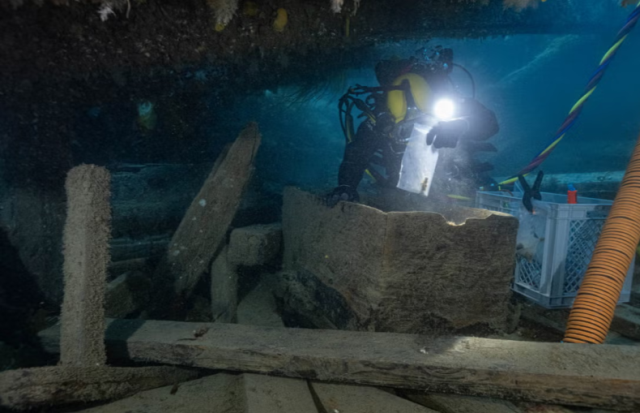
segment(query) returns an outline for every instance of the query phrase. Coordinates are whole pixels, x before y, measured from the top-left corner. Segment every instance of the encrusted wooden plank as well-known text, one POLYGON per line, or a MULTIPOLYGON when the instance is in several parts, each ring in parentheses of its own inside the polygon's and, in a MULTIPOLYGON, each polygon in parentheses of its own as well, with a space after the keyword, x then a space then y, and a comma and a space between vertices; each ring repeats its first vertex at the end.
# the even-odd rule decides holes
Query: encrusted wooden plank
POLYGON ((408 393, 406 395, 408 399, 420 404, 431 408, 441 413, 477 413, 481 412, 500 413, 523 413, 512 402, 487 398, 463 396, 435 394, 430 394, 408 393))
MULTIPOLYGON (((519 406, 522 412, 523 413, 574 413, 574 411, 562 406, 541 404, 521 403, 520 402, 519 406)), ((593 413, 592 411, 588 413, 593 413)))
MULTIPOLYGON (((437 338, 419 335, 322 330, 280 329, 218 323, 214 324, 132 320, 111 320, 107 330, 107 344, 114 353, 131 359, 215 369, 280 375, 295 378, 309 378, 315 380, 412 389, 436 393, 452 393, 510 399, 518 399, 553 404, 633 410, 640 409, 640 349, 636 347, 608 345, 592 346, 586 345, 497 340, 466 337, 437 338), (196 337, 193 332, 207 328, 206 333, 196 337)), ((45 348, 52 350, 57 346, 57 331, 49 330, 43 334, 45 348)))
POLYGON ((156 275, 172 282, 176 294, 184 296, 189 295, 203 273, 207 271, 210 264, 222 243, 238 208, 245 188, 253 172, 253 162, 262 139, 256 123, 249 123, 226 153, 222 154, 190 206, 172 238, 166 255, 156 271, 156 275))
POLYGON ((84 410, 83 413, 121 413, 125 412, 146 413, 156 413, 160 412, 183 413, 204 412, 245 413, 245 408, 241 388, 242 384, 240 376, 223 373, 213 375, 184 383, 170 385, 152 390, 141 392, 130 397, 105 405, 84 410))
POLYGON ((324 411, 333 413, 338 412, 361 413, 439 413, 439 412, 399 397, 379 389, 371 387, 348 385, 339 385, 323 383, 313 383, 312 387, 324 409, 324 411))
POLYGON ((194 379, 198 375, 196 371, 168 366, 132 368, 120 368, 100 366, 94 367, 58 366, 13 370, 0 373, 0 406, 20 409, 80 402, 91 402, 122 398, 142 391, 194 379))
POLYGON ((306 381, 299 379, 276 377, 247 373, 242 375, 244 380, 244 394, 247 413, 316 413, 317 410, 306 381))

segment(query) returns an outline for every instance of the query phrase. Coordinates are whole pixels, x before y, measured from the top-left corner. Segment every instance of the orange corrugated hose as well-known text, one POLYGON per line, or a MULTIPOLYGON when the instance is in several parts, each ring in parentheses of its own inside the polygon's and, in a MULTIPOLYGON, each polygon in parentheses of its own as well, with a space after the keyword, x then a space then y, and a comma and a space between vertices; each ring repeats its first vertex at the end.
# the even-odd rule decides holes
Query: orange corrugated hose
POLYGON ((588 343, 599 344, 603 343, 608 333, 627 273, 636 252, 640 239, 640 136, 613 205, 604 226, 570 314, 564 341, 570 343, 588 343))

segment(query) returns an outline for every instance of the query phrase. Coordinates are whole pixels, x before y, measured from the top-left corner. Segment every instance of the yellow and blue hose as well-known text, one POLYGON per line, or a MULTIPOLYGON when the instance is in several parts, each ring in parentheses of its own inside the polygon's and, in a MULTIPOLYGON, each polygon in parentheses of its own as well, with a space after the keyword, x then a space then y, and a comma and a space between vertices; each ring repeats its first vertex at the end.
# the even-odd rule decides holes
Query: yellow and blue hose
POLYGON ((637 23, 640 16, 640 1, 627 19, 624 25, 617 35, 614 44, 606 53, 601 60, 599 66, 590 78, 584 93, 572 108, 565 120, 545 149, 535 156, 532 161, 515 175, 500 183, 500 185, 505 185, 513 183, 518 179, 518 176, 526 176, 544 162, 551 153, 564 137, 570 128, 574 125, 586 102, 594 92, 611 62, 619 49, 637 23))

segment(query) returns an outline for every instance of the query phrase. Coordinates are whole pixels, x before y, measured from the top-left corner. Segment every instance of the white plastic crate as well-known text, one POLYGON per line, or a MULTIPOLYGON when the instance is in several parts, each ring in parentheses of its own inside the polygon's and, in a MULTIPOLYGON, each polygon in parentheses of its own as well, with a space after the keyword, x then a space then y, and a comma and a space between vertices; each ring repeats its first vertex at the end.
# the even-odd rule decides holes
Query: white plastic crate
MULTIPOLYGON (((518 239, 537 240, 529 243, 526 256, 516 254, 516 271, 513 288, 518 293, 547 308, 568 308, 572 305, 589 263, 606 218, 614 202, 592 198, 578 197, 578 204, 568 204, 566 195, 542 193, 542 201, 533 200, 535 214, 533 215, 523 206, 521 193, 514 196, 504 192, 477 192, 476 207, 511 214, 520 220, 518 239)), ((629 302, 635 258, 627 275, 619 303, 629 302)))

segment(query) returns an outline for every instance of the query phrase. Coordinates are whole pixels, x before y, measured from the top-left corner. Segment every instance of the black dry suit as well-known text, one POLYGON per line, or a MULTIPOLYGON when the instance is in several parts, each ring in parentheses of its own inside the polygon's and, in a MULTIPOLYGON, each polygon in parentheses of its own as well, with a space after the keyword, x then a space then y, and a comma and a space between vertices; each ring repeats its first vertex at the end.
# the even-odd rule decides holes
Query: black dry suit
POLYGON ((359 126, 355 135, 347 144, 338 177, 338 186, 334 192, 342 199, 358 201, 357 188, 366 170, 378 184, 387 187, 395 187, 398 181, 402 158, 406 147, 403 141, 411 133, 412 124, 405 129, 394 127, 395 122, 386 105, 385 85, 389 85, 398 76, 405 73, 415 73, 423 77, 436 97, 446 97, 453 100, 456 106, 456 120, 439 122, 426 137, 429 142, 433 141, 435 148, 448 148, 440 151, 440 156, 431 193, 437 196, 458 195, 469 196, 474 189, 486 183, 486 173, 493 168, 490 164, 473 161, 473 153, 480 151, 495 151, 495 147, 485 141, 496 134, 499 128, 495 114, 473 98, 464 98, 454 92, 447 72, 424 70, 412 60, 380 62, 376 68, 376 73, 383 92, 375 98, 368 116, 359 126), (385 168, 386 177, 382 176, 375 165, 385 168))

